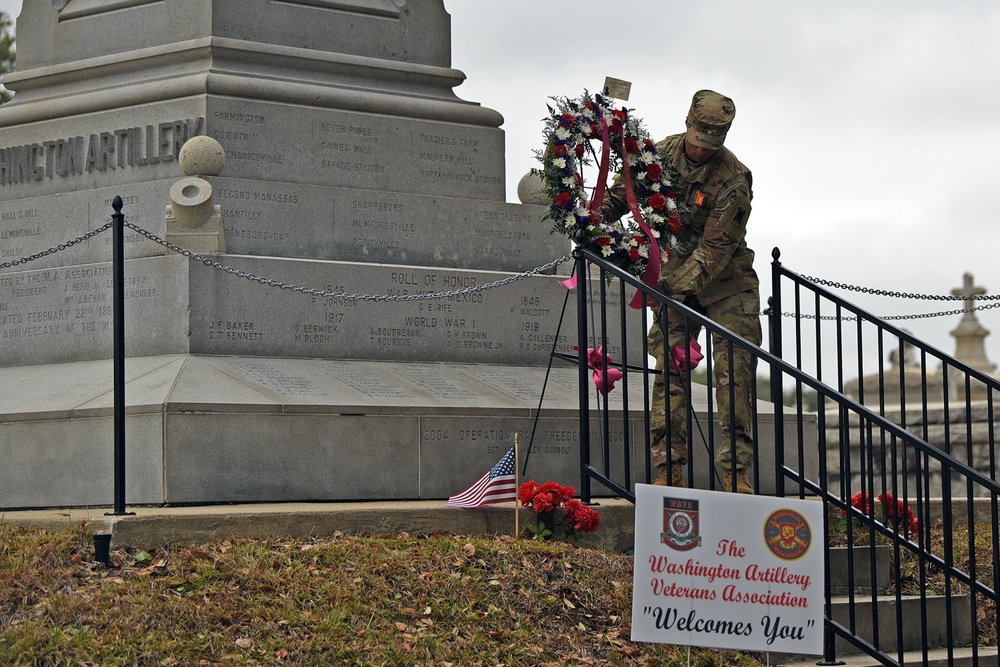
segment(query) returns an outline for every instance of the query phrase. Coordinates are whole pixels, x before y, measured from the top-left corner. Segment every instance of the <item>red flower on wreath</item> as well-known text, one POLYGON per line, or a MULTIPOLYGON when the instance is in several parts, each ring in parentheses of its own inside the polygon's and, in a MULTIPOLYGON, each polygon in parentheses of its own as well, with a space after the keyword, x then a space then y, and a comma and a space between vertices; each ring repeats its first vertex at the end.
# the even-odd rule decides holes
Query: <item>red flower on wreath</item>
POLYGON ((627 115, 624 111, 617 109, 612 111, 612 116, 611 129, 613 133, 620 133, 624 123, 627 119, 627 115))
POLYGON ((662 174, 662 167, 658 164, 649 164, 646 171, 648 177, 652 180, 659 180, 662 174))
POLYGON ((572 196, 567 192, 560 192, 555 198, 555 203, 557 207, 562 208, 572 201, 572 196))
POLYGON ((627 153, 632 154, 638 152, 638 144, 633 137, 626 137, 624 141, 624 145, 627 153))
POLYGON ((667 199, 661 193, 657 193, 652 195, 649 199, 649 204, 654 210, 661 211, 666 208, 667 204, 667 199))

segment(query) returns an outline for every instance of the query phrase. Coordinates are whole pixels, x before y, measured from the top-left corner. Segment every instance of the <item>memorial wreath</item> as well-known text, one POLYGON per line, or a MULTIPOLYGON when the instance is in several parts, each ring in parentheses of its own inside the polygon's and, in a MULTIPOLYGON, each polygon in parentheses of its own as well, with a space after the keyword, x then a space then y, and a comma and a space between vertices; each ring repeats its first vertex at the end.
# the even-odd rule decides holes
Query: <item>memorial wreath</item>
POLYGON ((669 259, 669 251, 675 244, 681 221, 667 166, 662 162, 655 145, 639 120, 626 109, 614 109, 608 97, 584 93, 580 99, 554 97, 544 124, 545 148, 535 153, 544 167, 532 171, 541 177, 550 205, 544 218, 553 220, 552 233, 566 234, 573 242, 651 285, 656 285, 660 263, 669 259), (630 220, 605 220, 601 213, 609 174, 620 174, 632 216, 630 220), (597 157, 591 143, 596 140, 603 144, 593 196, 588 200, 581 168, 597 157))

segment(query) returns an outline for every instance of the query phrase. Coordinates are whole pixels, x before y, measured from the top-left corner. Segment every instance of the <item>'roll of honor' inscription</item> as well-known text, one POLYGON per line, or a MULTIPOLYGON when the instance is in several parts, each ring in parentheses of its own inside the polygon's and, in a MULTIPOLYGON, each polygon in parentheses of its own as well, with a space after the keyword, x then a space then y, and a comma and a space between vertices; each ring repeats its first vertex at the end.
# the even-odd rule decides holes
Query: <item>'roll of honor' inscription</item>
MULTIPOLYGON (((492 284, 507 275, 499 273, 355 263, 289 263, 270 258, 227 256, 232 267, 261 277, 281 276, 282 282, 333 292, 325 296, 300 293, 236 278, 193 262, 190 281, 200 289, 191 290, 191 353, 201 354, 273 355, 365 360, 524 364, 546 363, 557 335, 563 352, 571 351, 576 339, 572 324, 565 320, 559 332, 559 317, 566 293, 555 276, 534 276, 517 281, 517 289, 492 284), (281 302, 280 316, 268 305, 281 302)), ((642 350, 636 340, 630 349, 642 350)), ((610 350, 620 360, 620 350, 610 350)))

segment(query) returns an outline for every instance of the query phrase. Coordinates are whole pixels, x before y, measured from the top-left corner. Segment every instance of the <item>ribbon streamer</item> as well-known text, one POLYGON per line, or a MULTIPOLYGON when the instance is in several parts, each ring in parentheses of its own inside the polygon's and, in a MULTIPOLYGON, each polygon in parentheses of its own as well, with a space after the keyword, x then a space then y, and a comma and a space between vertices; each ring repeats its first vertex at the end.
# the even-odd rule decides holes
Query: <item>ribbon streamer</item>
MULTIPOLYGON (((634 219, 648 239, 650 244, 647 266, 641 279, 646 284, 651 287, 658 287, 658 281, 661 262, 661 252, 652 231, 645 221, 638 206, 631 177, 631 173, 628 162, 628 155, 625 143, 625 134, 623 130, 621 137, 621 149, 624 162, 623 167, 623 174, 625 183, 626 199, 634 219)), ((636 292, 629 305, 632 309, 639 309, 645 307, 646 303, 645 295, 641 290, 636 292)))
MULTIPOLYGON (((602 139, 602 152, 597 183, 593 199, 589 202, 588 210, 592 216, 596 214, 600 217, 606 190, 606 184, 610 161, 609 129, 602 113, 600 120, 602 139)), ((568 279, 559 281, 566 290, 574 290, 577 285, 577 277, 575 274, 568 279)))
POLYGON ((602 113, 600 117, 600 122, 602 137, 602 152, 597 183, 595 190, 594 196, 588 208, 592 216, 596 208, 599 215, 602 207, 605 195, 607 178, 610 166, 610 158, 609 129, 602 113))

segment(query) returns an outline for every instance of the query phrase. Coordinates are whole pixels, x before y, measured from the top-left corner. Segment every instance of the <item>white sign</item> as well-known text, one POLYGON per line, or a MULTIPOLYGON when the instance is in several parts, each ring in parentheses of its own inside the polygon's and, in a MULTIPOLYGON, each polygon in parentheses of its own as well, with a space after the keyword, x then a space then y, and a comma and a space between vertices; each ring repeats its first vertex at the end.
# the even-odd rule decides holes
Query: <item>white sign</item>
POLYGON ((823 654, 824 562, 823 507, 821 502, 639 484, 636 489, 635 550, 631 640, 740 650, 823 654))

